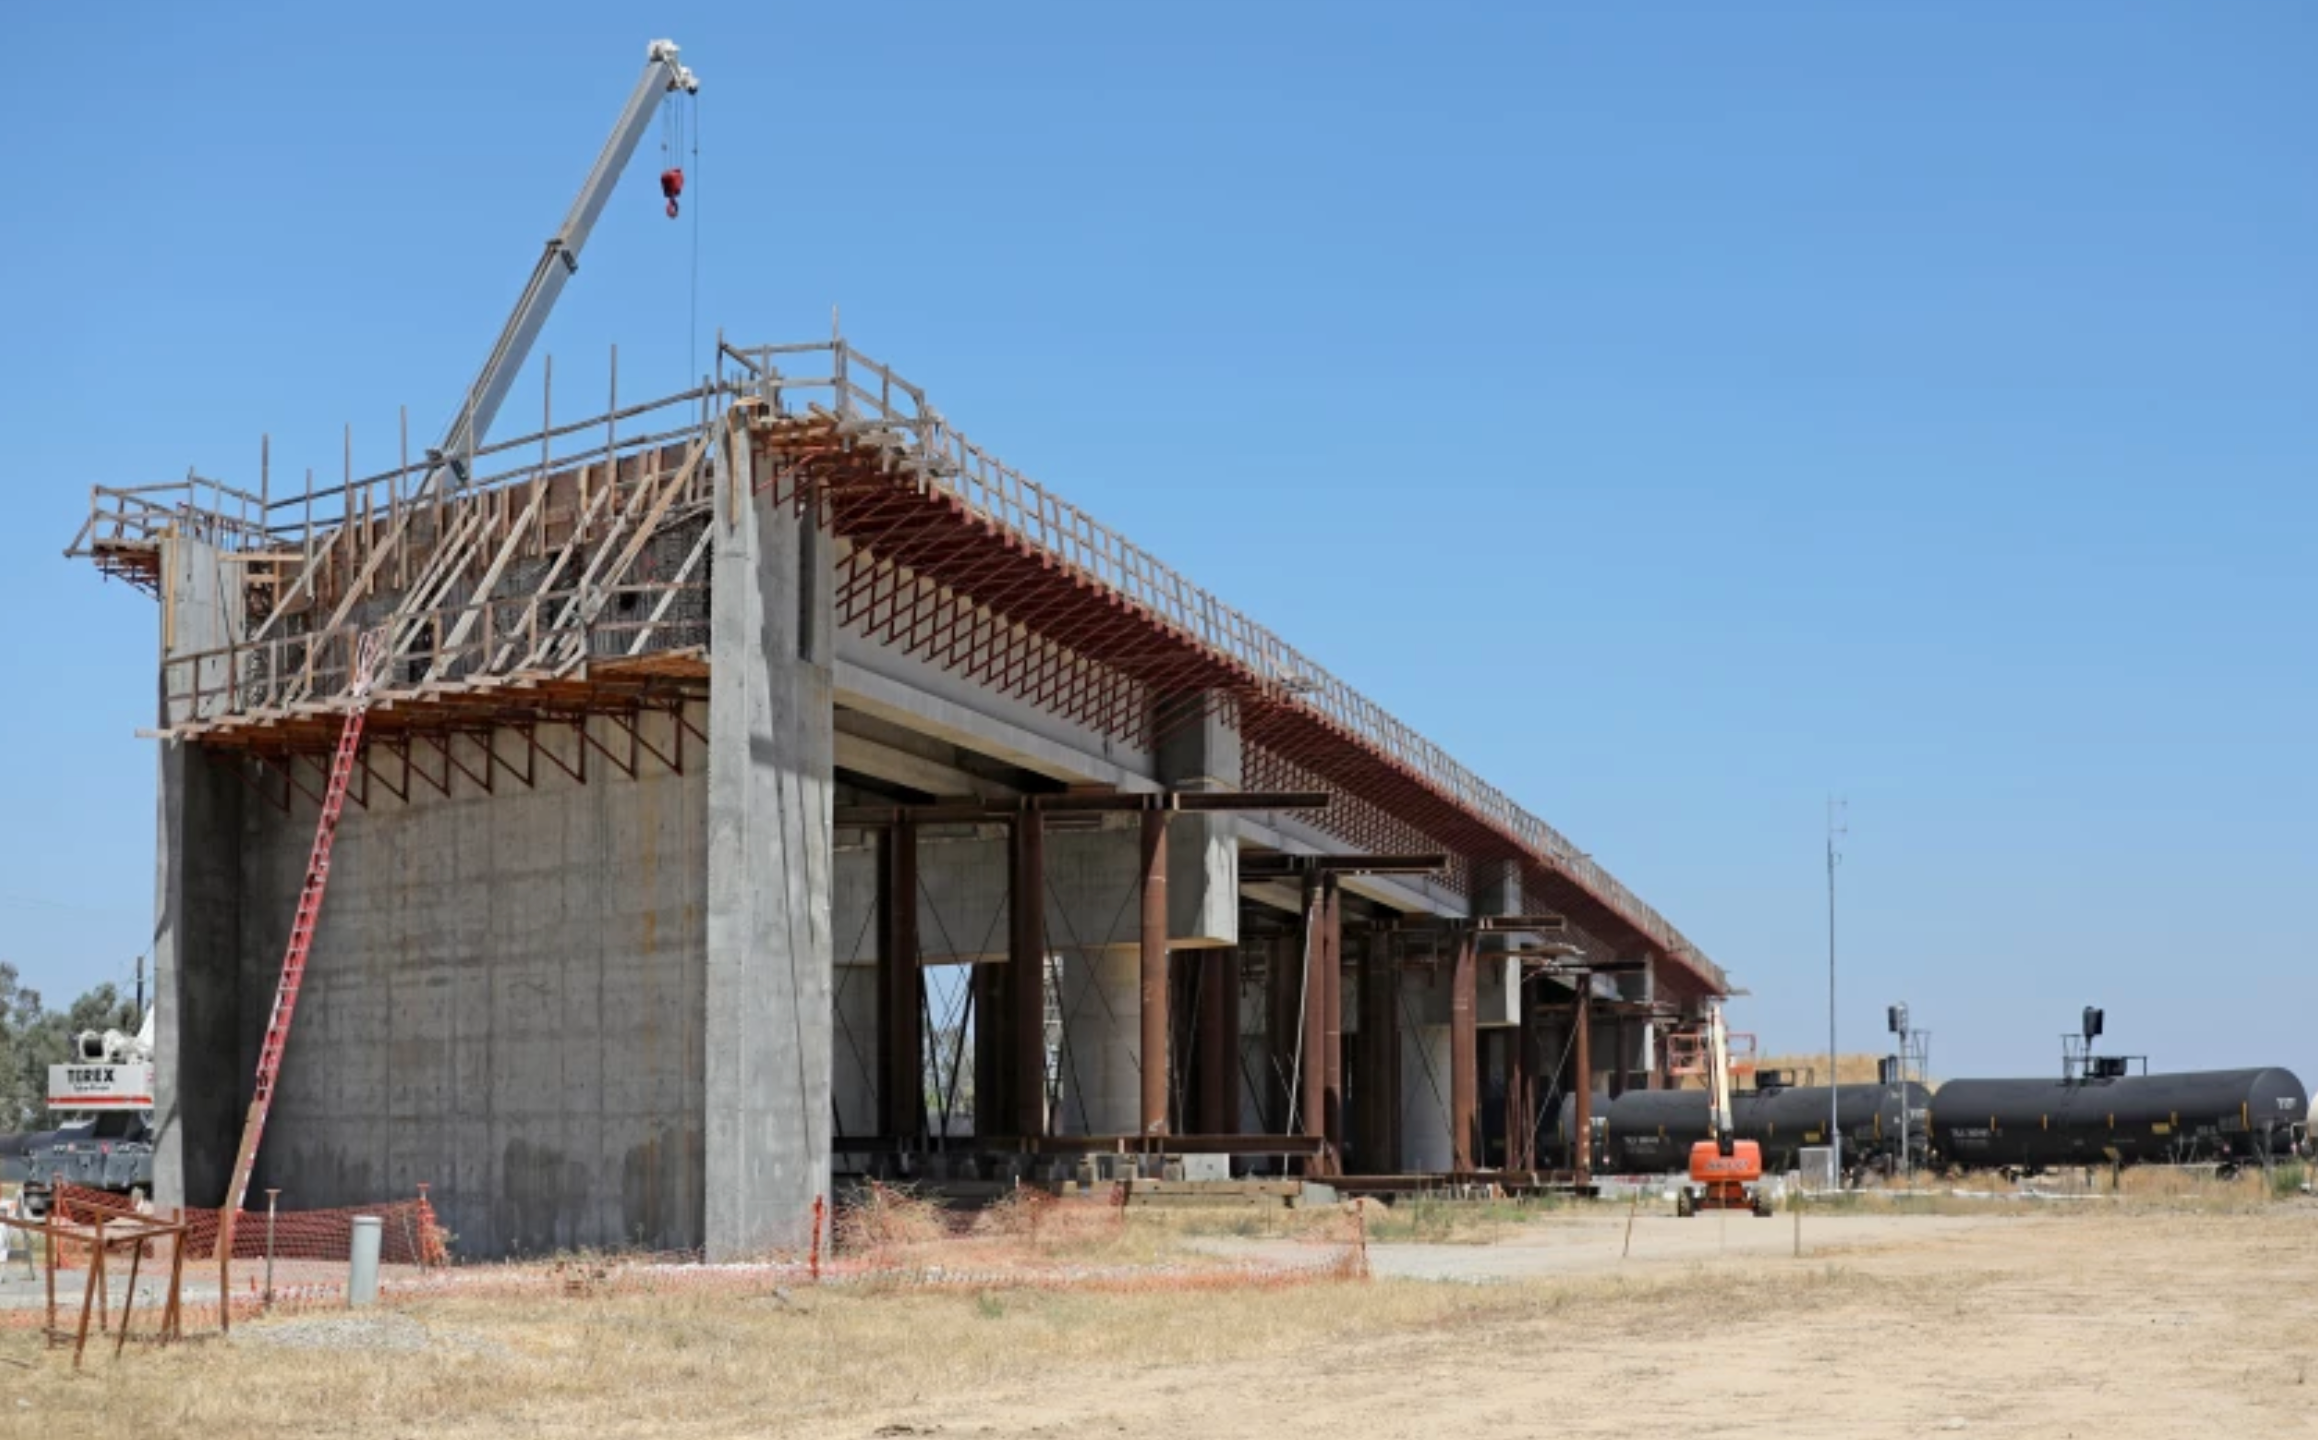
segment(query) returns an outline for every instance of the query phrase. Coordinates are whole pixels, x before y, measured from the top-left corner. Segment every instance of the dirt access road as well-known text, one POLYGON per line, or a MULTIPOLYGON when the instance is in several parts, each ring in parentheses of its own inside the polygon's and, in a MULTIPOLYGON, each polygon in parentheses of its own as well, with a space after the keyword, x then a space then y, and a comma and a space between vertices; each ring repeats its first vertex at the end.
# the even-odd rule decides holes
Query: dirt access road
MULTIPOLYGON (((1871 1437, 1957 1434, 2115 1440, 2318 1435, 2318 1209, 2297 1205, 2248 1214, 2082 1212, 2047 1216, 1850 1216, 1806 1221, 1807 1259, 1794 1261, 1788 1219, 1641 1217, 1630 1261, 1618 1259, 1625 1217, 1598 1213, 1553 1218, 1491 1245, 1376 1247, 1378 1273, 1476 1280, 1471 1305, 1415 1332, 1357 1335, 1267 1358, 1179 1367, 1116 1365, 881 1416, 884 1433, 1005 1436, 1217 1437, 1490 1435, 1871 1437)), ((862 1435, 881 1427, 856 1423, 817 1432, 862 1435)))

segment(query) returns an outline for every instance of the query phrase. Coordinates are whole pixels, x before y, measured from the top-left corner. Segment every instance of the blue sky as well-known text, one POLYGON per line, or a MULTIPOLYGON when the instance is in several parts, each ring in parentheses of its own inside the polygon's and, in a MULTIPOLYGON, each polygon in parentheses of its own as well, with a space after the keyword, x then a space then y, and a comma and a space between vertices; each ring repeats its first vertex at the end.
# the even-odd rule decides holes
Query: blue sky
POLYGON ((2046 1072, 2079 1005, 2105 1003, 2115 1044, 2170 1067, 2285 1062, 2318 1079, 2306 1018, 2318 990, 2318 760, 2318 190, 2318 13, 2294 3, 2148 7, 1153 5, 609 6, 554 7, 20 7, 0 21, 19 74, 0 96, 0 409, 8 522, 0 528, 0 950, 56 998, 127 971, 150 931, 152 604, 59 558, 92 484, 253 477, 263 431, 280 467, 334 473, 350 421, 358 466, 390 457, 398 404, 428 438, 443 425, 658 33, 676 36, 704 81, 690 214, 662 217, 648 141, 545 337, 568 414, 601 394, 614 341, 626 396, 681 388, 718 325, 744 341, 847 335, 918 382, 967 431, 1281 632, 1559 826, 1675 919, 1753 991, 1734 1016, 1774 1046, 1824 1041, 1826 795, 1850 797, 1843 884, 1844 1028, 1869 1043, 1888 999, 1911 1000, 1941 1073, 2046 1072))

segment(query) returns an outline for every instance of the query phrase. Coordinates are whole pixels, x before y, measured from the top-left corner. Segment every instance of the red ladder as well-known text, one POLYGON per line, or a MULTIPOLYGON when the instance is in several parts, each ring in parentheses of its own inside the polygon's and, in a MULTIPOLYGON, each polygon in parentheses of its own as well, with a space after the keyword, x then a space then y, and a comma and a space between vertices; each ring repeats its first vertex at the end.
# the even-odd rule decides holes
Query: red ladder
POLYGON ((258 1061, 253 1093, 221 1215, 220 1258, 230 1254, 234 1224, 246 1197, 284 1053, 309 952, 327 886, 332 847, 365 727, 370 688, 383 638, 375 630, 361 636, 348 692, 349 707, 337 746, 271 1012, 258 1061))

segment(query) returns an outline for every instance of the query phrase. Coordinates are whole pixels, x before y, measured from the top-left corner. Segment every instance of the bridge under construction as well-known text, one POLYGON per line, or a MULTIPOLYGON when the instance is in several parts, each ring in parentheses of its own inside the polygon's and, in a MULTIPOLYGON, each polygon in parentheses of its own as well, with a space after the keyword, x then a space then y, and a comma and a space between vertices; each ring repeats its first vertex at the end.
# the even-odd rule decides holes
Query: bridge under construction
POLYGON ((258 1178, 319 1206, 427 1185, 466 1254, 625 1244, 735 1254, 792 1240, 837 1176, 869 1172, 1014 1183, 1065 1175, 1089 1153, 1200 1158, 1199 1173, 1542 1178, 1539 1138, 1563 1097, 1663 1082, 1670 1046, 1729 985, 1695 945, 1576 846, 1273 634, 967 439, 896 372, 839 341, 720 350, 717 372, 691 391, 543 426, 537 433, 338 482, 99 489, 70 552, 160 600, 157 1199, 208 1205, 223 1193, 363 636, 379 647, 367 720, 258 1178))

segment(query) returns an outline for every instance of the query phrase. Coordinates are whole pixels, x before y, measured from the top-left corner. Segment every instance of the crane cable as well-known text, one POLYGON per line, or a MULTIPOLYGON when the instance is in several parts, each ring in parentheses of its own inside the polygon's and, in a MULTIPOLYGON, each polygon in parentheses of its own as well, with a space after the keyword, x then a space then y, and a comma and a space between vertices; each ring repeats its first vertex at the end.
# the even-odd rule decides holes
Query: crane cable
POLYGON ((678 218, 680 211, 679 199, 685 187, 684 154, 684 106, 692 97, 686 92, 679 90, 661 106, 660 120, 663 167, 660 178, 662 192, 666 202, 666 213, 671 220, 678 218))
MULTIPOLYGON (((699 171, 698 93, 679 90, 663 105, 660 115, 660 141, 663 165, 660 180, 669 218, 677 219, 681 209, 679 201, 687 185, 687 148, 689 152, 690 177, 696 188, 699 171)), ((689 364, 698 364, 699 212, 696 195, 692 211, 690 270, 688 282, 688 328, 684 354, 689 364)))
MULTIPOLYGON (((687 346, 685 354, 698 368, 704 369, 697 348, 700 253, 700 216, 697 195, 692 210, 692 223, 687 346)), ((687 97, 694 109, 691 113, 691 160, 694 179, 699 175, 699 147, 697 109, 697 93, 687 97)))

